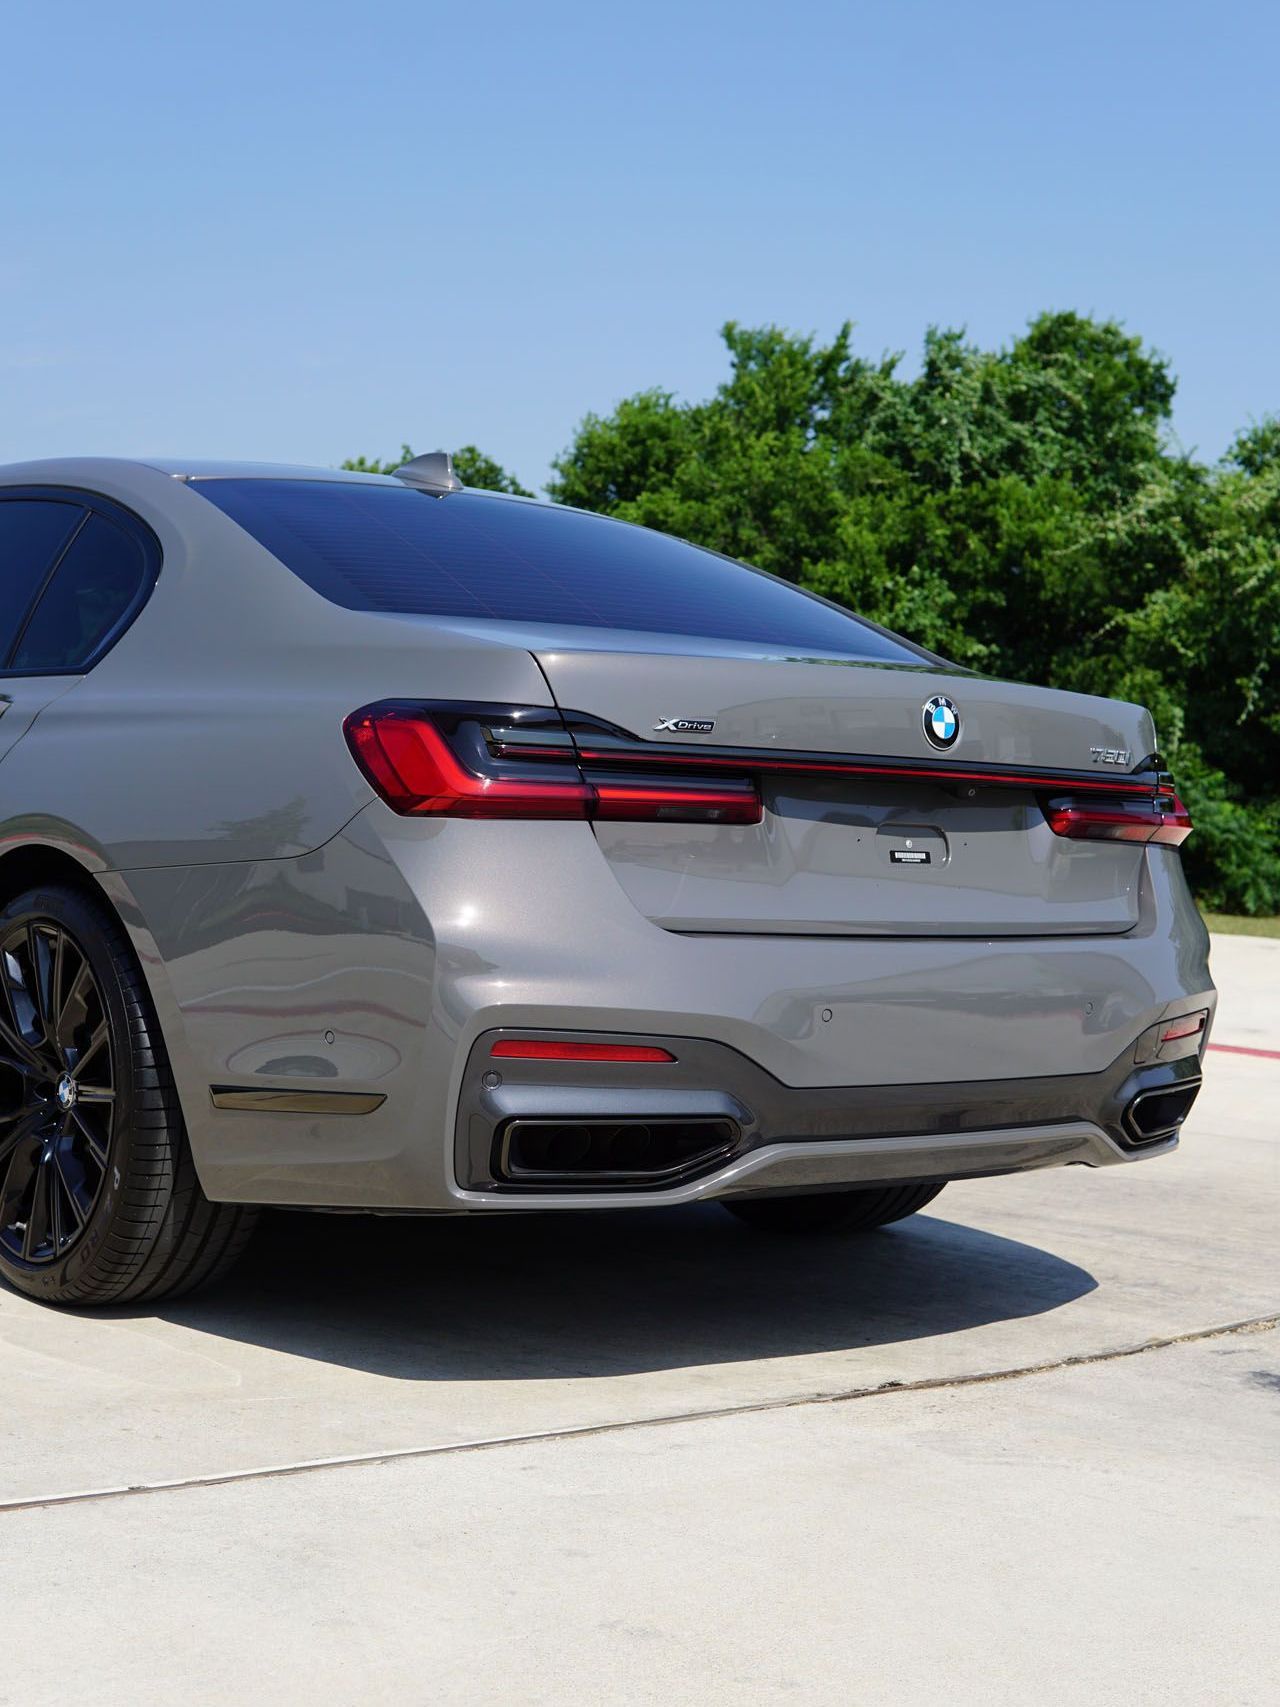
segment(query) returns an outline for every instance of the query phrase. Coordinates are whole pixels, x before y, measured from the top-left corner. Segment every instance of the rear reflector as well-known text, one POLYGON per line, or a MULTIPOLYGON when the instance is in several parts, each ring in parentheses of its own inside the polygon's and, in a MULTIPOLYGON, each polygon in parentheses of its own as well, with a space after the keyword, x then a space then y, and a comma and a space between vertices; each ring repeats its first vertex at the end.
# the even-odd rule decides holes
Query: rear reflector
POLYGON ((1162 1021, 1145 1029, 1135 1044, 1134 1061, 1140 1065, 1156 1061, 1165 1062, 1199 1054, 1209 1018, 1208 1010, 1198 1010, 1191 1013, 1162 1021))
POLYGON ((1187 808, 1176 794, 1167 792, 1151 797, 1142 797, 1105 803, 1068 797, 1047 800, 1043 807, 1045 819, 1054 834, 1070 839, 1098 839, 1178 846, 1191 834, 1192 824, 1187 808))
POLYGON ((1161 1042, 1166 1043, 1198 1035, 1204 1030, 1207 1020, 1207 1010, 1201 1010, 1173 1021, 1161 1031, 1161 1042))
POLYGON ((656 1046, 596 1043, 581 1041, 503 1039, 495 1042, 491 1049, 491 1056, 496 1058, 588 1062, 633 1063, 672 1063, 677 1058, 666 1049, 656 1046))

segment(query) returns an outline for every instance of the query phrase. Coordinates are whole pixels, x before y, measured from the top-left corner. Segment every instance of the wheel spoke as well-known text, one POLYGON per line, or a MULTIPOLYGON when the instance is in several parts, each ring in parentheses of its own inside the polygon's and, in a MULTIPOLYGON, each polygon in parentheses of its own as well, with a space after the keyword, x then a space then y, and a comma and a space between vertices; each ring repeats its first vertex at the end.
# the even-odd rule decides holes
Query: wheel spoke
POLYGON ((55 944, 53 986, 53 1006, 55 1013, 60 1003, 60 998, 66 948, 68 941, 65 931, 60 929, 55 932, 55 944))
POLYGON ((38 1170, 39 1158, 43 1148, 43 1138, 29 1134, 15 1147, 11 1148, 0 1194, 0 1234, 4 1233, 21 1220, 22 1206, 31 1187, 33 1176, 38 1170))
POLYGON ((34 1169, 35 1179, 31 1202, 27 1217, 22 1248, 23 1259, 30 1260, 41 1247, 49 1233, 50 1223, 50 1189, 51 1169, 38 1162, 34 1169))
POLYGON ((81 954, 80 965, 54 1019, 54 1031, 56 1043, 60 1051, 69 1047, 67 1040, 67 1018, 76 1001, 80 1000, 85 987, 92 979, 87 959, 81 954))
MULTIPOLYGON (((0 1064, 10 1065, 26 1076, 42 1072, 45 1066, 37 1053, 15 1027, 10 1025, 4 1016, 0 1013, 0 1064)), ((6 980, 0 975, 0 989, 5 986, 6 980)))
POLYGON ((74 1222, 73 1232, 78 1232, 84 1225, 87 1219, 88 1207, 82 1207, 81 1202, 82 1193, 91 1203, 92 1195, 85 1187, 82 1175, 79 1191, 73 1180, 68 1177, 67 1160, 61 1150, 55 1150, 53 1163, 62 1195, 71 1209, 74 1222))
MULTIPOLYGON (((62 1051, 54 1032, 55 1005, 54 982, 54 949, 47 931, 33 923, 28 927, 27 936, 28 957, 31 968, 31 986, 30 993, 35 1017, 46 1043, 51 1046, 61 1061, 62 1051)), ((61 942, 61 932, 56 941, 61 942)))
POLYGON ((92 1159, 101 1170, 105 1170, 108 1158, 108 1149, 77 1109, 71 1109, 70 1119, 82 1138, 92 1159))
MULTIPOLYGON (((28 1061, 0 1044, 0 1068, 13 1072, 25 1079, 32 1076, 32 1064, 28 1061)), ((4 1035, 0 1028, 0 1038, 4 1035)))
MULTIPOLYGON (((38 1046, 43 1037, 32 1034, 40 1031, 40 1023, 35 998, 30 987, 30 974, 17 953, 18 943, 10 938, 10 946, 0 953, 0 985, 3 989, 12 1025, 13 1038, 31 1054, 33 1059, 38 1060, 38 1046)), ((29 945, 26 930, 19 940, 29 959, 29 945)))
MULTIPOLYGON (((50 1000, 48 1009, 56 1047, 58 1022, 61 1014, 61 993, 67 936, 60 930, 56 933, 53 965, 50 983, 50 1000)), ((65 1062, 65 1050, 63 1056, 65 1062)))
POLYGON ((71 1069, 79 1079, 83 1073, 87 1064, 101 1049, 108 1039, 110 1033, 105 1019, 93 1033, 83 1052, 72 1059, 73 1049, 68 1049, 68 1059, 71 1069))
POLYGON ((53 1162, 47 1160, 41 1163, 40 1173, 43 1177, 45 1199, 47 1207, 48 1224, 53 1256, 57 1255, 64 1242, 62 1196, 60 1177, 53 1162))
POLYGON ((31 909, 0 938, 0 1245, 8 1258, 39 1267, 63 1257, 89 1225, 109 1164, 115 1116, 114 1047, 103 992, 84 948, 58 919, 31 909), (60 1112, 55 1086, 73 1106, 60 1112))
POLYGON ((18 1110, 15 1114, 1 1118, 15 1122, 8 1131, 0 1131, 0 1178, 2 1178, 6 1162, 14 1149, 39 1128, 48 1117, 48 1109, 41 1105, 18 1110))
POLYGON ((78 1085, 78 1101, 82 1104, 89 1104, 100 1105, 113 1103, 115 1099, 115 1090, 108 1087, 78 1085))
POLYGON ((0 1239, 9 1239, 10 1245, 27 1243, 23 1233, 20 1237, 18 1228, 24 1226, 24 1213, 28 1222, 32 1214, 23 1206, 31 1202, 34 1180, 39 1172, 39 1159, 44 1148, 44 1139, 28 1132, 21 1143, 10 1147, 9 1155, 0 1165, 0 1239))
POLYGON ((11 1148, 24 1137, 50 1120, 50 1111, 46 1104, 37 1102, 24 1105, 0 1115, 0 1164, 11 1148))

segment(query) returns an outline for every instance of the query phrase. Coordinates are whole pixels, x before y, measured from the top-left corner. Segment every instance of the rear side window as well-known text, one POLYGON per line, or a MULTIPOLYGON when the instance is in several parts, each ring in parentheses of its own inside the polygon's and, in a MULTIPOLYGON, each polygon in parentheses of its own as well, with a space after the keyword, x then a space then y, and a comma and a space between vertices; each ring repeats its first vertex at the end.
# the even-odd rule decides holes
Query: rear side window
POLYGON ((32 604, 63 546, 84 516, 84 509, 75 503, 41 499, 0 497, 0 669, 4 666, 25 623, 32 604))
POLYGON ((139 604, 151 579, 146 552, 138 536, 104 515, 93 511, 67 547, 17 645, 8 668, 18 672, 69 672, 85 668, 139 604))
POLYGON ((709 637, 892 662, 919 662, 919 652, 781 581, 666 535, 554 506, 521 503, 464 491, 439 498, 413 489, 321 481, 210 479, 192 485, 317 591, 347 609, 545 624, 564 624, 709 637))

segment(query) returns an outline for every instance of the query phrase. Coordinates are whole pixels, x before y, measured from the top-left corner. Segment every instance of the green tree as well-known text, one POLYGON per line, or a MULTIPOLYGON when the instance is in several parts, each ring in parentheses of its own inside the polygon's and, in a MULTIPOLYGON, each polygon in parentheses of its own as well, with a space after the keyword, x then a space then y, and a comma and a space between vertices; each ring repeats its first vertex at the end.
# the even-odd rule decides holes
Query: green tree
POLYGON ((1166 361, 1119 326, 1070 313, 1043 314, 1006 350, 979 350, 958 331, 930 330, 917 375, 904 378, 897 355, 870 362, 855 355, 848 324, 827 344, 772 328, 724 327, 730 374, 709 399, 688 404, 657 388, 624 400, 608 416, 588 415, 555 466, 552 497, 663 529, 738 556, 846 604, 965 665, 1016 678, 1149 703, 1198 819, 1187 861, 1206 901, 1251 911, 1280 909, 1280 713, 1272 706, 1280 651, 1280 422, 1269 418, 1242 435, 1220 468, 1206 468, 1170 449, 1168 427, 1175 386, 1166 361))

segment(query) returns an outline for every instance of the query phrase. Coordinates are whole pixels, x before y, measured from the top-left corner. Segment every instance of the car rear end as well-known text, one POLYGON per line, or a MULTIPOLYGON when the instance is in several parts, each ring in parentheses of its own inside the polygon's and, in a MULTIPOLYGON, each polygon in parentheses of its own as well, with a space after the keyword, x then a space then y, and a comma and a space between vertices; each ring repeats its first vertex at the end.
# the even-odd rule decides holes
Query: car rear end
POLYGON ((469 493, 396 492, 394 526, 378 489, 268 494, 288 482, 209 483, 208 495, 330 600, 506 649, 536 660, 546 696, 440 700, 401 677, 345 719, 347 749, 375 795, 360 823, 420 910, 434 963, 413 1117, 421 1141, 399 1160, 391 1192, 403 1208, 507 1209, 653 1203, 963 1177, 1075 1162, 1101 1166, 1169 1151, 1194 1098, 1214 1003, 1204 929, 1187 890, 1178 850, 1190 824, 1156 753, 1150 716, 1132 705, 977 678, 773 579, 649 532, 545 506, 469 493))

